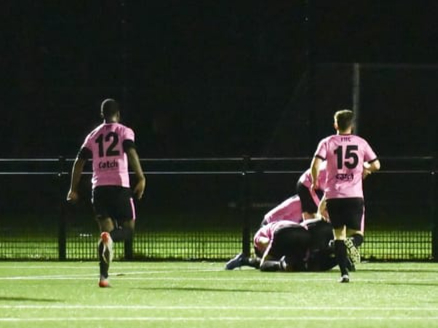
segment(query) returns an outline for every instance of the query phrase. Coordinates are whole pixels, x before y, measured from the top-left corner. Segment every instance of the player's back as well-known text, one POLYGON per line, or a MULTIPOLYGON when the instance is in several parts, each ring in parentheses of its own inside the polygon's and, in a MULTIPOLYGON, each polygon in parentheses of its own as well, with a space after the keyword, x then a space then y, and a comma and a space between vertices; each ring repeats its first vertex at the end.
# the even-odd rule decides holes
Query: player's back
POLYGON ((125 151, 126 142, 130 141, 134 142, 134 132, 129 128, 119 123, 105 123, 100 125, 89 134, 84 142, 83 146, 91 150, 93 163, 93 177, 92 179, 93 187, 107 185, 114 185, 118 186, 129 187, 128 161, 125 151))
POLYGON ((362 177, 364 161, 373 160, 376 156, 365 139, 355 135, 341 135, 333 135, 326 138, 321 142, 322 146, 319 148, 321 153, 325 158, 327 162, 326 194, 327 199, 334 198, 350 198, 363 197, 362 184, 362 177))

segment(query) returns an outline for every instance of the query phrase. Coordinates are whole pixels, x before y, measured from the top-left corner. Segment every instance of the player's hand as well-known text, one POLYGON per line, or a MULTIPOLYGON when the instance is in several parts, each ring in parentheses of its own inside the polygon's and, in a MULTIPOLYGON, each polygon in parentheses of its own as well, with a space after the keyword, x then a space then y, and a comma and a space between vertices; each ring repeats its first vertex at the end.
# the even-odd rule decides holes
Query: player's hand
POLYGON ((365 180, 367 176, 372 174, 373 173, 369 170, 368 169, 364 169, 362 175, 362 179, 365 180))
POLYGON ((143 196, 146 184, 146 180, 144 179, 139 179, 135 187, 134 188, 133 192, 137 199, 141 199, 143 196))
POLYGON ((311 184, 310 189, 314 191, 319 189, 319 187, 318 182, 315 182, 311 184))
POLYGON ((74 204, 78 201, 79 197, 78 193, 75 191, 70 190, 67 195, 67 201, 70 203, 74 204))

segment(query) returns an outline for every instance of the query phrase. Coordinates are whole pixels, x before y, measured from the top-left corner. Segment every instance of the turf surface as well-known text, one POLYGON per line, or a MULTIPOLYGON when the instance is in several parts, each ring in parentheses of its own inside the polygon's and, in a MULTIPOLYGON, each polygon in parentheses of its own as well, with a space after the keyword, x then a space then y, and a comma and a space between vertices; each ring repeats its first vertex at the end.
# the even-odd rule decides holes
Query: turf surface
POLYGON ((112 288, 102 289, 97 287, 97 265, 93 262, 0 262, 0 327, 107 327, 322 327, 438 327, 438 266, 434 263, 362 263, 351 276, 352 280, 349 284, 336 283, 339 274, 337 270, 320 273, 263 273, 249 268, 231 271, 223 270, 223 263, 191 262, 114 262, 111 271, 112 288))

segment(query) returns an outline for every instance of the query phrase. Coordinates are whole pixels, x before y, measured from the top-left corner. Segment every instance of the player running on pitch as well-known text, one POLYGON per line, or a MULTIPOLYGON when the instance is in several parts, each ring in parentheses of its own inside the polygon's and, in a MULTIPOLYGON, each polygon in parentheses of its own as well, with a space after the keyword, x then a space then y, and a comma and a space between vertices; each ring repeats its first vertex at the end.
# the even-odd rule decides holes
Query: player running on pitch
POLYGON ((135 138, 133 130, 119 123, 120 119, 120 112, 118 103, 112 99, 107 99, 102 102, 101 109, 101 116, 104 122, 88 134, 78 154, 73 166, 70 189, 67 196, 67 200, 74 203, 78 200, 78 185, 85 164, 90 158, 93 162, 92 189, 92 201, 95 214, 101 232, 101 236, 98 246, 98 251, 100 270, 99 287, 109 287, 108 272, 113 255, 113 242, 130 240, 133 236, 136 215, 129 178, 128 163, 136 174, 136 184, 133 191, 137 199, 141 199, 146 185, 146 181, 135 146, 135 138))
POLYGON ((362 178, 380 169, 380 163, 376 155, 365 139, 352 134, 354 118, 353 112, 349 110, 336 111, 334 118, 334 127, 338 133, 321 140, 318 146, 311 164, 312 184, 312 189, 319 189, 318 178, 320 168, 323 161, 327 161, 327 175, 325 192, 327 211, 334 229, 335 247, 336 258, 341 272, 340 282, 345 283, 349 282, 349 276, 347 266, 347 247, 357 251, 363 240, 363 224, 364 202, 362 186, 362 178), (347 235, 352 237, 351 246, 348 242, 347 235))

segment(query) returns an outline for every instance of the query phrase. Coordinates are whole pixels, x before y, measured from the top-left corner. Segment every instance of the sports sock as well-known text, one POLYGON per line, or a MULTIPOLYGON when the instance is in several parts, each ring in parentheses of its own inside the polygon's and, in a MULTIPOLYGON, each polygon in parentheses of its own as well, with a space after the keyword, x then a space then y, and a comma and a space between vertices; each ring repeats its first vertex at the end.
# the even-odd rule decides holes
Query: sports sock
POLYGON ((343 240, 335 240, 335 251, 336 259, 340 269, 341 273, 341 275, 348 275, 347 264, 348 266, 347 260, 348 262, 347 255, 347 250, 345 244, 343 240))
POLYGON ((104 261, 103 256, 103 252, 104 246, 102 242, 99 242, 98 247, 99 266, 100 268, 100 276, 105 277, 103 278, 108 278, 108 276, 109 264, 104 261))
POLYGON ((355 234, 351 236, 352 241, 355 247, 360 247, 364 240, 364 239, 363 235, 359 234, 355 234))
POLYGON ((110 232, 110 235, 114 243, 115 242, 124 241, 132 239, 133 235, 133 231, 131 229, 123 228, 116 228, 110 232))

